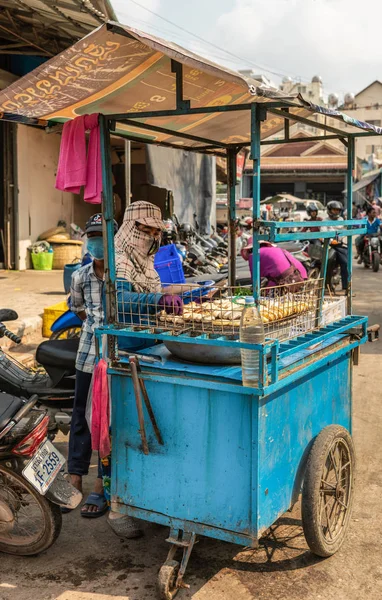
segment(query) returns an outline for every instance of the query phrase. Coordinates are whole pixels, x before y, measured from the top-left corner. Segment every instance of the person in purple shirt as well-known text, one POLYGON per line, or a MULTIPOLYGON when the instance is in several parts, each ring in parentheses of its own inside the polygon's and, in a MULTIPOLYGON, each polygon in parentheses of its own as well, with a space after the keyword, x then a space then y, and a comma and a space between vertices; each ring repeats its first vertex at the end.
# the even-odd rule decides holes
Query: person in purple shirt
MULTIPOLYGON (((308 276, 305 267, 289 252, 270 243, 271 242, 261 241, 259 250, 260 256, 260 275, 261 279, 266 278, 268 282, 266 287, 272 287, 282 285, 283 275, 289 272, 293 266, 295 270, 297 270, 300 276, 300 281, 308 279, 308 276)), ((241 252, 244 259, 248 261, 252 278, 253 264, 253 254, 252 237, 248 245, 241 252)))

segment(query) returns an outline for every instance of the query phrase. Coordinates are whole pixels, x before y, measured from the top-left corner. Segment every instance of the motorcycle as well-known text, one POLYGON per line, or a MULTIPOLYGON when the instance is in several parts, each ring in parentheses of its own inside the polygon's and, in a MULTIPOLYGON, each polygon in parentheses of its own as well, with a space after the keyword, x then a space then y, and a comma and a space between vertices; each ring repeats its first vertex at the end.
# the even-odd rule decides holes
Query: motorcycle
POLYGON ((80 335, 82 325, 82 321, 77 314, 73 312, 68 307, 68 310, 57 318, 54 322, 51 327, 51 332, 50 340, 77 339, 80 335))
POLYGON ((377 235, 371 234, 373 235, 365 235, 364 242, 364 246, 361 258, 365 268, 372 267, 373 272, 378 272, 381 260, 380 249, 380 237, 377 235))
MULTIPOLYGON (((62 472, 66 460, 48 439, 48 429, 49 417, 44 410, 36 408, 37 395, 32 395, 28 400, 5 393, 0 393, 0 551, 14 555, 29 556, 38 554, 48 549, 56 540, 61 530, 62 522, 61 507, 74 510, 81 501, 83 495, 65 479, 62 472)), ((14 341, 19 339, 8 331, 2 321, 15 319, 13 311, 0 310, 0 332, 14 341)))
MULTIPOLYGON (((334 294, 341 282, 341 274, 340 267, 337 260, 337 255, 334 248, 330 247, 328 253, 328 261, 325 286, 334 294)), ((308 247, 308 253, 311 260, 308 274, 310 279, 316 279, 320 277, 323 252, 323 247, 321 243, 317 244, 310 243, 308 247)))
MULTIPOLYGON (((0 391, 21 398, 29 399, 34 396, 38 397, 39 405, 45 408, 49 417, 48 427, 50 436, 54 437, 58 430, 66 434, 69 430, 74 399, 75 383, 75 362, 80 338, 52 340, 42 342, 38 347, 36 353, 36 360, 42 367, 36 370, 25 366, 19 363, 0 348, 0 391)), ((0 321, 0 337, 6 336, 16 343, 20 344, 22 340, 6 329, 0 321)), ((0 311, 2 315, 6 314, 8 321, 17 319, 17 313, 0 311)))

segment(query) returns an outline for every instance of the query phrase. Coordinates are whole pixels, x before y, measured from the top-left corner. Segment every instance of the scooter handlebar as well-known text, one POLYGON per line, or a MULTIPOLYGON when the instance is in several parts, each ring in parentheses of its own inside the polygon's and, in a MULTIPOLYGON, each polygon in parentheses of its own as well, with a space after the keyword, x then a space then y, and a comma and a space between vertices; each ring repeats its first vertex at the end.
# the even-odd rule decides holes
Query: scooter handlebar
POLYGON ((3 323, 0 323, 0 337, 7 337, 12 341, 17 344, 21 344, 22 339, 7 329, 3 323))

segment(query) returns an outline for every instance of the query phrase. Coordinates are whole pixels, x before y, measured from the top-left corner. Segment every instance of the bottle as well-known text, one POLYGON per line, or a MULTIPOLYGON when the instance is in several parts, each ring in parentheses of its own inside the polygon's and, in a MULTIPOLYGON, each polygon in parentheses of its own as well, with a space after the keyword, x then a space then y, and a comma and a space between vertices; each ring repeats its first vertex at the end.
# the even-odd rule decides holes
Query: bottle
MULTIPOLYGON (((263 323, 260 314, 259 310, 255 304, 254 298, 246 296, 245 299, 245 306, 242 312, 240 327, 240 341, 245 343, 262 344, 265 340, 263 323)), ((259 366, 260 352, 257 350, 241 349, 242 374, 243 386, 252 387, 258 387, 259 377, 259 366)))

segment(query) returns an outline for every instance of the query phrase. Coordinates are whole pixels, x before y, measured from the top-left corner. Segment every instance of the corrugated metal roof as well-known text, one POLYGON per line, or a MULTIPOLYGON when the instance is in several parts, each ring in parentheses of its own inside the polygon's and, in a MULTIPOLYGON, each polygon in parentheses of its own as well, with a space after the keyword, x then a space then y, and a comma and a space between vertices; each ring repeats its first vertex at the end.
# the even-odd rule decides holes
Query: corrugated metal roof
POLYGON ((324 162, 320 163, 304 163, 302 164, 297 162, 290 164, 282 164, 276 163, 272 164, 266 163, 268 164, 262 163, 262 171, 311 171, 326 171, 330 172, 333 171, 337 171, 346 172, 346 163, 328 163, 324 162))
POLYGON ((109 0, 0 0, 0 54, 29 54, 45 56, 53 56, 62 51, 107 20, 116 18, 109 0))
POLYGON ((368 176, 364 177, 359 181, 353 185, 353 192, 356 192, 366 187, 376 180, 381 174, 381 170, 378 171, 368 176))

